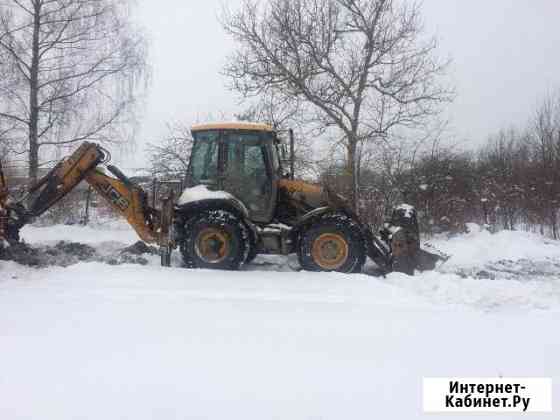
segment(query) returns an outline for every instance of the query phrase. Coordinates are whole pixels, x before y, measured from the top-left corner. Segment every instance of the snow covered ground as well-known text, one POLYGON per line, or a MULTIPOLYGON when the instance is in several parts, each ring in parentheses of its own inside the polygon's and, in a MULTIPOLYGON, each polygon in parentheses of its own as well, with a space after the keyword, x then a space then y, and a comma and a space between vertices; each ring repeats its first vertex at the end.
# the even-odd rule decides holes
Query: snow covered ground
MULTIPOLYGON (((371 265, 360 275, 325 274, 297 272, 297 260, 260 256, 244 272, 226 272, 182 269, 178 257, 171 269, 159 268, 157 256, 147 256, 148 265, 111 265, 100 262, 83 262, 67 267, 28 268, 12 262, 0 262, 0 419, 188 419, 388 419, 405 420, 431 418, 422 412, 422 378, 438 376, 544 376, 560 382, 560 337, 557 332, 560 321, 560 243, 520 232, 487 233, 472 225, 470 233, 452 238, 438 238, 429 242, 452 257, 435 271, 411 277, 397 273, 373 278, 371 265)), ((24 228, 23 237, 37 247, 67 240, 88 244, 106 255, 138 240, 133 231, 120 222, 94 228, 65 226, 24 228)), ((525 414, 524 419, 557 419, 559 414, 525 414)), ((560 391, 556 385, 553 392, 553 409, 560 407, 560 391)), ((504 414, 484 418, 512 419, 520 416, 504 414)), ((476 416, 454 415, 453 419, 470 419, 476 416)))

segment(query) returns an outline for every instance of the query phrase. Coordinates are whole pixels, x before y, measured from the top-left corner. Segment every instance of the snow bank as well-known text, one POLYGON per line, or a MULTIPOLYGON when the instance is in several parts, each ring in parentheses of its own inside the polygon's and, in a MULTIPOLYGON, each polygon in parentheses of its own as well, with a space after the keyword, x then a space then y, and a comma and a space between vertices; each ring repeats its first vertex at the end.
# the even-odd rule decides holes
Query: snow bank
POLYGON ((49 243, 62 240, 89 244, 93 244, 103 242, 113 242, 115 241, 127 244, 131 244, 139 240, 138 236, 126 221, 122 220, 116 220, 109 223, 91 226, 71 225, 58 225, 43 227, 38 227, 31 225, 25 226, 21 231, 21 235, 22 239, 31 244, 49 243))
POLYGON ((486 264, 503 260, 511 260, 530 259, 535 260, 560 259, 560 242, 546 239, 539 235, 527 232, 511 231, 502 231, 493 234, 475 224, 468 224, 469 232, 450 238, 440 238, 429 242, 433 244, 451 257, 445 266, 458 267, 468 267, 475 266, 482 267, 486 264))
POLYGON ((392 273, 380 281, 399 288, 415 295, 420 299, 424 299, 439 306, 462 307, 468 307, 491 312, 515 312, 537 310, 556 311, 560 312, 560 269, 557 269, 557 274, 553 277, 533 277, 529 280, 521 281, 514 281, 502 278, 488 279, 475 278, 468 276, 434 271, 421 273, 413 277, 398 273, 392 273))

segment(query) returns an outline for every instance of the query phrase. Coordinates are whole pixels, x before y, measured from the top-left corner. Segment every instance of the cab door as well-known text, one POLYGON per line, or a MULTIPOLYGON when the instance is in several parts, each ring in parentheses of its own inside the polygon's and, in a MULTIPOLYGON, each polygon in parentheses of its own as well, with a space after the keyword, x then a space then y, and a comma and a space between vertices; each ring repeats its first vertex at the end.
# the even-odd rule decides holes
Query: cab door
POLYGON ((194 141, 191 153, 189 167, 187 177, 187 187, 193 187, 199 185, 206 185, 209 189, 214 190, 220 187, 219 182, 219 170, 221 135, 220 131, 202 131, 193 133, 194 141))
POLYGON ((228 131, 224 137, 225 156, 224 169, 224 189, 240 199, 248 209, 251 219, 257 222, 265 223, 270 222, 274 213, 276 201, 276 184, 274 180, 275 173, 272 169, 270 151, 271 137, 269 132, 228 131))

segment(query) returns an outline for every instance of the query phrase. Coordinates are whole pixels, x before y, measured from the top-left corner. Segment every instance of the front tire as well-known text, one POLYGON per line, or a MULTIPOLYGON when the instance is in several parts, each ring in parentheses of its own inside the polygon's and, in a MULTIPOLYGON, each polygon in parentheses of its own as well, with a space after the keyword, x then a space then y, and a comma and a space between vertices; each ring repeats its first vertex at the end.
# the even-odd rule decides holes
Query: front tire
POLYGON ((203 268, 227 270, 237 270, 245 260, 249 250, 249 238, 248 229, 240 219, 230 212, 223 210, 210 210, 202 213, 188 220, 185 226, 185 237, 180 246, 181 251, 185 265, 190 268, 203 268))
POLYGON ((298 258, 303 269, 309 271, 333 271, 345 273, 358 273, 362 270, 366 257, 366 245, 358 224, 345 215, 331 215, 322 218, 304 231, 299 241, 298 258))

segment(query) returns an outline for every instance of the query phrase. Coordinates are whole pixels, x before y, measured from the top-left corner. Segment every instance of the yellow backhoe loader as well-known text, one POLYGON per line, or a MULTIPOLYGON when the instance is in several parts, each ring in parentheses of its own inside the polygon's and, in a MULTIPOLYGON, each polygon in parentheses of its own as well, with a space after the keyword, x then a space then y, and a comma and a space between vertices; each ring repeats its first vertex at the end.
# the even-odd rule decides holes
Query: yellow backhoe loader
POLYGON ((221 123, 192 126, 193 144, 189 167, 186 176, 187 188, 179 197, 167 196, 157 210, 148 204, 147 194, 114 166, 108 164, 111 155, 97 144, 85 142, 70 156, 65 159, 28 190, 30 199, 13 200, 8 193, 8 185, 0 167, 0 242, 18 243, 20 229, 52 207, 82 181, 86 182, 127 220, 143 241, 159 245, 163 265, 168 267, 172 250, 179 248, 186 267, 234 270, 249 262, 259 254, 297 254, 302 269, 314 271, 360 272, 368 255, 385 271, 396 270, 412 274, 415 268, 431 269, 437 257, 420 249, 417 217, 414 208, 404 205, 397 208, 378 236, 353 212, 342 197, 321 186, 294 179, 294 139, 291 130, 288 141, 268 125, 253 123, 221 123))

